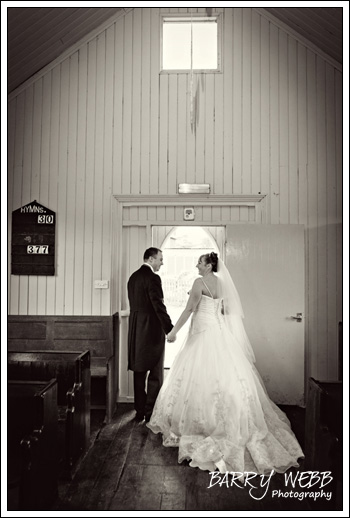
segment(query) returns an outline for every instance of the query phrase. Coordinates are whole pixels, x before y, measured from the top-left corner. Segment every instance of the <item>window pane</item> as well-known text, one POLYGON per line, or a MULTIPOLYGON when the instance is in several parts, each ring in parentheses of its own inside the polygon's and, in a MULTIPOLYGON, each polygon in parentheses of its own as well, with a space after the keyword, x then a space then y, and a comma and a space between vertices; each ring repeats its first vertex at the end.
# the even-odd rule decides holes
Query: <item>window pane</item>
POLYGON ((167 23, 163 24, 163 68, 168 69, 190 69, 191 65, 190 45, 191 43, 191 28, 189 23, 174 23, 176 24, 167 23))
MULTIPOLYGON (((163 69, 171 70, 189 70, 191 67, 191 21, 186 21, 174 23, 168 22, 163 23, 163 69)), ((217 22, 193 22, 192 26, 193 48, 193 69, 217 69, 218 65, 217 48, 217 22)))
POLYGON ((193 68, 198 69, 217 69, 217 23, 198 23, 193 25, 193 68))

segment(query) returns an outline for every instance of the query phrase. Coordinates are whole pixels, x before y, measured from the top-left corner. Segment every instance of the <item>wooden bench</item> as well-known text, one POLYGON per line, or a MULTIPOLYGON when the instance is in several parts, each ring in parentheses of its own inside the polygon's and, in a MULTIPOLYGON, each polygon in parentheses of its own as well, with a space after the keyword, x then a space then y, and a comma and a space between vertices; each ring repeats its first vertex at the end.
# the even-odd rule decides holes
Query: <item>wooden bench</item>
POLYGON ((311 377, 309 380, 309 393, 306 407, 305 424, 305 461, 304 470, 324 472, 330 471, 334 481, 326 489, 332 492, 332 497, 335 502, 339 497, 339 490, 342 485, 343 443, 343 404, 342 391, 343 393, 342 381, 319 381, 311 377))
POLYGON ((49 510, 57 497, 58 480, 57 429, 57 380, 53 379, 48 382, 44 381, 34 381, 12 380, 8 381, 8 406, 7 410, 8 454, 8 510, 49 510))
POLYGON ((116 407, 118 387, 119 332, 119 319, 117 313, 111 316, 30 316, 26 315, 8 316, 8 331, 7 342, 9 351, 49 350, 58 352, 65 351, 90 351, 91 385, 91 409, 104 409, 106 413, 106 423, 110 422, 116 407))
POLYGON ((24 352, 14 351, 8 353, 8 379, 39 380, 48 380, 56 377, 58 385, 57 393, 59 434, 60 472, 62 476, 69 475, 71 469, 89 445, 90 433, 90 385, 91 381, 90 368, 90 351, 81 352, 67 351, 28 351, 24 352))

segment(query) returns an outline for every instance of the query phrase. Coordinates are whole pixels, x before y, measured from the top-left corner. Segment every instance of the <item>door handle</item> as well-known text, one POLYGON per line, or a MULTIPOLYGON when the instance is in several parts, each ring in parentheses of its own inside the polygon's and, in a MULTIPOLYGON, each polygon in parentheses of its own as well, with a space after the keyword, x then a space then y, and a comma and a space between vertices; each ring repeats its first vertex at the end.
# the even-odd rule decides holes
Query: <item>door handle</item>
POLYGON ((297 320, 297 322, 302 322, 302 313, 297 313, 296 316, 292 316, 291 318, 297 320))

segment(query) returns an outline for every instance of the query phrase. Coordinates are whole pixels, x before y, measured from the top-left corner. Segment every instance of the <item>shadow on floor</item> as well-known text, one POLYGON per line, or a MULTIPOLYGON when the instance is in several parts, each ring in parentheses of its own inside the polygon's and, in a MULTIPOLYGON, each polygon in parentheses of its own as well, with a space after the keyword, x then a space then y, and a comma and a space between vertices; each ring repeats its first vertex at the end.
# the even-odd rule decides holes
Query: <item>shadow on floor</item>
MULTIPOLYGON (((234 485, 227 482, 213 484, 209 472, 190 467, 186 461, 178 464, 178 448, 164 448, 160 434, 154 435, 145 425, 134 420, 134 411, 132 404, 119 404, 111 424, 103 424, 103 414, 92 412, 91 429, 91 447, 80 464, 71 482, 61 484, 59 490, 59 498, 53 509, 61 511, 88 510, 108 510, 112 511, 143 510, 189 510, 204 511, 208 510, 285 511, 309 511, 316 508, 310 497, 303 498, 290 494, 306 492, 297 485, 294 490, 290 480, 287 484, 285 474, 275 474, 267 485, 267 478, 256 477, 255 489, 234 485), (260 487, 263 481, 266 487, 260 487)), ((304 443, 305 410, 297 407, 280 407, 287 413, 295 433, 302 447, 304 443)), ((317 502, 316 507, 323 510, 335 509, 333 502, 324 498, 317 502)), ((298 468, 293 468, 286 472, 294 478, 303 470, 303 460, 298 468)))

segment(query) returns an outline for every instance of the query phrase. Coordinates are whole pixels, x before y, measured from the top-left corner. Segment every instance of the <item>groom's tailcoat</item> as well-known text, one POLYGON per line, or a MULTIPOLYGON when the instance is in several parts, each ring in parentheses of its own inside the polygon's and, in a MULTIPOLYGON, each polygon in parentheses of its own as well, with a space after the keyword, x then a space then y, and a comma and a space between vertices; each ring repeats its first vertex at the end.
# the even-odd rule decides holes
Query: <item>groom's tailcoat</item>
POLYGON ((164 351, 165 343, 165 334, 169 333, 173 326, 163 301, 163 292, 160 278, 148 265, 142 265, 140 269, 134 272, 129 279, 127 287, 130 306, 130 311, 128 335, 128 369, 137 372, 147 371, 153 368, 160 359, 164 351))

